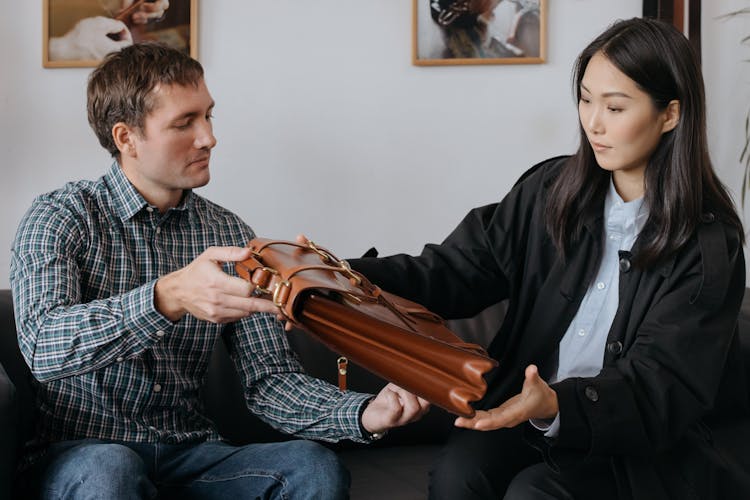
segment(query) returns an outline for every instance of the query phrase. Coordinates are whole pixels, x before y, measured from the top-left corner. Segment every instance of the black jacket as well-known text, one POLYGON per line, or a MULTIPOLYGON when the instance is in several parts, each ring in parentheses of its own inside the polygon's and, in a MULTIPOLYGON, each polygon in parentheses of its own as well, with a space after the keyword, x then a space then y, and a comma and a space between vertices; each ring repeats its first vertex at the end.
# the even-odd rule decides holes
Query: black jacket
MULTIPOLYGON (((607 458, 612 465, 623 498, 750 498, 750 468, 746 462, 750 461, 750 414, 737 333, 737 318, 745 286, 744 254, 737 231, 707 212, 694 236, 678 252, 653 269, 635 267, 628 252, 620 253, 619 305, 607 340, 602 371, 595 377, 565 379, 553 385, 558 396, 561 428, 557 439, 545 440, 547 461, 557 467, 592 456, 607 458)), ((554 158, 533 167, 501 202, 472 210, 441 245, 427 245, 419 257, 400 255, 380 259, 366 258, 351 261, 352 266, 384 289, 420 303, 447 318, 468 317, 501 300, 509 299, 507 317, 488 349, 500 367, 490 375, 489 389, 481 407, 492 408, 521 391, 525 366, 533 363, 543 366, 557 354, 558 345, 598 268, 601 250, 603 208, 585 222, 585 235, 563 263, 544 226, 544 212, 548 189, 566 158, 554 158)))

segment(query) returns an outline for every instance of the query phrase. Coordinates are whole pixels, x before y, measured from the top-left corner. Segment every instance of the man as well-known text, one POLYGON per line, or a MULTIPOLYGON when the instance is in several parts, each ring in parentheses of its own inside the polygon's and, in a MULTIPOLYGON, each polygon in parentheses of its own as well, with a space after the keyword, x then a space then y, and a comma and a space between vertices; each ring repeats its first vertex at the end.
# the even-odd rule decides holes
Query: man
POLYGON ((248 409, 288 434, 319 439, 366 441, 392 427, 418 419, 429 404, 394 385, 387 386, 376 396, 343 391, 303 374, 288 345, 271 302, 252 297, 253 285, 223 272, 221 267, 249 257, 249 251, 240 247, 255 235, 238 217, 191 191, 208 183, 210 153, 216 143, 211 124, 214 102, 206 87, 201 64, 178 51, 154 44, 137 44, 109 55, 88 79, 88 118, 100 142, 116 160, 109 172, 97 181, 79 181, 37 198, 20 224, 12 254, 11 277, 21 350, 38 383, 39 447, 44 453, 29 453, 22 483, 33 486, 24 493, 52 497, 146 498, 180 496, 207 498, 283 497, 288 498, 336 498, 345 496, 349 477, 332 452, 307 440, 233 447, 221 441, 212 423, 203 414, 198 392, 215 342, 223 335, 244 384, 248 409))

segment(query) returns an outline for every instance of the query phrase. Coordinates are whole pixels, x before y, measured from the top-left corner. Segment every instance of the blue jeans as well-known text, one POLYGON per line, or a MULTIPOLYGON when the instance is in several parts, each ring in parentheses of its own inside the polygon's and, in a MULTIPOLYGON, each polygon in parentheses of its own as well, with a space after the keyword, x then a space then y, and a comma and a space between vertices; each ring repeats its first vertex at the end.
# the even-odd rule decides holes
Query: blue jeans
POLYGON ((221 499, 271 498, 288 499, 336 499, 348 497, 349 473, 332 451, 314 442, 298 440, 279 443, 253 444, 236 447, 223 442, 210 442, 175 445, 116 442, 87 439, 52 444, 45 455, 22 476, 23 492, 20 498, 79 499, 221 499))

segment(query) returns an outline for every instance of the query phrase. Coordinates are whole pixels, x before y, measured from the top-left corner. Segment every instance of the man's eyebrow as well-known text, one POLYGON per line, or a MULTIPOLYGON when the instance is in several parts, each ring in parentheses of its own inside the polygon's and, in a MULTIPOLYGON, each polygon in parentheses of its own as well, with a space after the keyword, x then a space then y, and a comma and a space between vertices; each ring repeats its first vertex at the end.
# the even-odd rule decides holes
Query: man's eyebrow
MULTIPOLYGON (((609 92, 606 92, 601 95, 604 97, 618 97, 631 98, 633 97, 628 94, 623 92, 617 91, 613 91, 609 92)), ((580 87, 588 93, 592 92, 582 83, 581 82, 580 87)))
MULTIPOLYGON (((173 122, 181 120, 187 118, 191 118, 198 115, 202 114, 202 112, 196 111, 189 111, 187 112, 182 114, 175 117, 171 120, 173 122)), ((211 112, 215 106, 215 102, 212 102, 207 109, 207 112, 211 112)))

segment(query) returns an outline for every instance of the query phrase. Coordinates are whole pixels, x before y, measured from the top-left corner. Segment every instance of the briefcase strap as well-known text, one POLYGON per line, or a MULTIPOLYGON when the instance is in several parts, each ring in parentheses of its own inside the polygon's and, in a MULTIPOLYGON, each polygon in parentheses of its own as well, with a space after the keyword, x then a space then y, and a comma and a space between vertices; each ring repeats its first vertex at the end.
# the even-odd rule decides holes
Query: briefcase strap
POLYGON ((348 360, 346 357, 342 356, 337 359, 338 381, 339 390, 343 392, 347 390, 347 382, 348 360))
MULTIPOLYGON (((345 288, 330 288, 345 299, 355 302, 377 303, 389 309, 403 323, 404 327, 412 331, 416 331, 414 317, 442 324, 441 317, 423 308, 403 307, 393 303, 384 296, 380 288, 373 284, 361 274, 351 269, 348 262, 335 256, 332 252, 310 241, 306 245, 280 240, 264 240, 262 244, 251 246, 252 255, 249 259, 237 264, 236 268, 240 276, 254 284, 256 288, 253 293, 259 297, 270 297, 282 315, 288 320, 296 322, 288 306, 293 290, 293 278, 305 271, 321 270, 340 274, 349 280, 349 286, 345 288), (295 247, 305 251, 317 253, 320 258, 321 264, 303 264, 281 271, 264 263, 263 251, 273 246, 295 247)), ((296 294, 300 291, 297 286, 296 294)))

